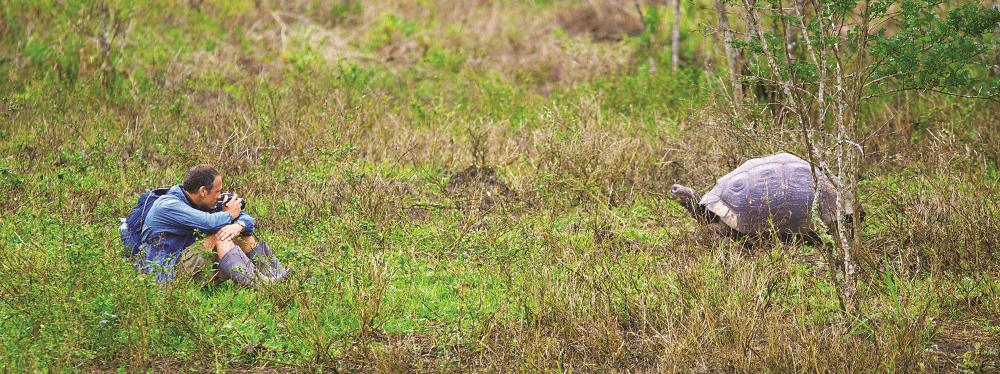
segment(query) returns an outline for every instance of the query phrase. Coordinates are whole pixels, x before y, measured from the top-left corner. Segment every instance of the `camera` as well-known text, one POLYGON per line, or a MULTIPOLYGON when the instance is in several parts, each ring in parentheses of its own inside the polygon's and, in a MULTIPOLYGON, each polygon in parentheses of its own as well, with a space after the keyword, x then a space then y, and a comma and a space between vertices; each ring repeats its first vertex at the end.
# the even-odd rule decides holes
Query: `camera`
MULTIPOLYGON (((220 199, 217 203, 217 207, 220 209, 231 200, 235 195, 231 193, 222 193, 220 199)), ((246 200, 242 198, 238 198, 242 210, 246 208, 246 200)))

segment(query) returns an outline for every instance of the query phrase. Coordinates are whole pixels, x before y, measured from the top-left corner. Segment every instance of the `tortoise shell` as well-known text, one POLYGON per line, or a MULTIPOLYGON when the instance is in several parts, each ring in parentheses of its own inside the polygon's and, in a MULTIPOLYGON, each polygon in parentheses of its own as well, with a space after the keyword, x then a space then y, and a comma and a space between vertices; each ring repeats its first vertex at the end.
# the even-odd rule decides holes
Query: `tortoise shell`
MULTIPOLYGON (((774 155, 749 160, 728 174, 718 179, 714 188, 701 199, 700 203, 720 217, 723 222, 735 230, 745 234, 757 234, 773 230, 781 234, 804 233, 814 231, 810 213, 814 197, 812 169, 808 162, 792 154, 780 153, 774 155)), ((823 173, 817 172, 820 185, 820 218, 828 226, 836 222, 836 190, 823 173)), ((848 201, 846 213, 851 214, 852 208, 848 201)))

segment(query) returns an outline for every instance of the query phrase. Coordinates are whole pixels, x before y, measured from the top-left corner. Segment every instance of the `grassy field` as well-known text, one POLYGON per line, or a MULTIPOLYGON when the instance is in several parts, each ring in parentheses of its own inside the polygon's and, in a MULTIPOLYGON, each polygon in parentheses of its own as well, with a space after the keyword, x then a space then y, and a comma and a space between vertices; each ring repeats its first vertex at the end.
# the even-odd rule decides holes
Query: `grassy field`
POLYGON ((749 158, 802 149, 787 132, 740 128, 725 122, 716 96, 725 62, 711 1, 683 2, 678 69, 672 72, 670 35, 674 26, 674 4, 660 1, 294 0, 8 0, 0 9, 0 372, 829 372, 996 372, 1000 366, 1000 141, 997 103, 909 91, 872 99, 861 115, 865 151, 859 197, 867 212, 858 254, 860 310, 853 315, 842 312, 826 275, 829 265, 817 247, 771 241, 742 246, 699 240, 694 219, 668 196, 671 184, 679 182, 706 193, 717 179, 749 158), (179 282, 160 286, 121 257, 117 218, 127 216, 140 192, 179 183, 187 169, 198 163, 214 164, 225 176, 225 189, 247 197, 259 238, 270 242, 281 260, 296 271, 292 281, 256 289, 179 282))

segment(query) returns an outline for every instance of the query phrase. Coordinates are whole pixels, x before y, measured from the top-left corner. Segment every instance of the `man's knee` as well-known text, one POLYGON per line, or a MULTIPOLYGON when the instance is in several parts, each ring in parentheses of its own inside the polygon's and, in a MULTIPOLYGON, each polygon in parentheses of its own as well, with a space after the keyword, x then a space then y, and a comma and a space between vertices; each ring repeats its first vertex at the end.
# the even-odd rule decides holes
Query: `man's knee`
POLYGON ((211 234, 213 235, 208 235, 202 239, 203 247, 206 251, 207 250, 215 251, 220 257, 237 245, 232 239, 228 240, 219 240, 215 234, 211 234))
POLYGON ((257 246, 257 242, 255 238, 251 235, 241 236, 234 239, 235 244, 239 246, 246 252, 252 249, 257 246))
POLYGON ((227 251, 232 248, 237 246, 235 242, 232 240, 217 240, 216 243, 216 249, 221 253, 223 253, 227 251))

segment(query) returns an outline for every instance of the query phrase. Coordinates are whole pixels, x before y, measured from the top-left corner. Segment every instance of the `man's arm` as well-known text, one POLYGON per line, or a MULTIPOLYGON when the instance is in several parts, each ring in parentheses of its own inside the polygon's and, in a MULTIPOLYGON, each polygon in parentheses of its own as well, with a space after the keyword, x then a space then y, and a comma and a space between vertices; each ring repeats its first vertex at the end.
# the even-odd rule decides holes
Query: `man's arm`
POLYGON ((254 221, 252 217, 247 213, 241 210, 242 205, 239 200, 237 195, 234 194, 232 198, 228 200, 226 204, 222 206, 222 211, 229 214, 233 218, 231 224, 220 229, 217 233, 218 240, 230 240, 237 236, 244 235, 248 235, 252 233, 254 221))
POLYGON ((251 235, 255 227, 255 222, 254 218, 244 211, 241 211, 238 216, 234 221, 234 223, 240 223, 244 228, 243 235, 251 235))
POLYGON ((182 202, 172 198, 171 201, 166 201, 160 206, 152 210, 147 218, 147 224, 151 227, 157 227, 161 230, 177 234, 183 234, 188 230, 197 229, 203 232, 212 233, 217 231, 228 225, 232 222, 232 215, 224 212, 209 213, 194 208, 182 202))

